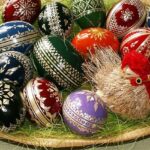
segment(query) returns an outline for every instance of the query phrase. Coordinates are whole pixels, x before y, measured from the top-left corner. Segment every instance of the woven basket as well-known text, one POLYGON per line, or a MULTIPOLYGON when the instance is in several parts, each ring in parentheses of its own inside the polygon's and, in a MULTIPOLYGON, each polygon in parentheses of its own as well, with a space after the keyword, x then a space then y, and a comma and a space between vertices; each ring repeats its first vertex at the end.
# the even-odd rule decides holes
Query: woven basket
MULTIPOLYGON (((1 139, 13 142, 19 143, 36 147, 46 147, 57 148, 76 147, 80 147, 92 145, 102 145, 107 144, 118 143, 127 141, 132 140, 136 140, 143 137, 150 135, 150 127, 146 126, 146 127, 139 128, 131 131, 123 132, 125 133, 120 133, 120 135, 109 137, 104 138, 100 137, 95 139, 87 139, 83 138, 77 139, 73 139, 69 138, 63 139, 61 137, 55 138, 33 138, 18 134, 19 135, 13 135, 0 132, 0 139, 1 139)), ((150 6, 150 4, 149 0, 141 0, 148 6, 150 6)), ((4 5, 5 0, 0 0, 0 8, 1 10, 3 3, 4 5)), ((46 0, 42 0, 43 3, 46 3, 46 0)), ((110 0, 105 0, 108 1, 110 0)))

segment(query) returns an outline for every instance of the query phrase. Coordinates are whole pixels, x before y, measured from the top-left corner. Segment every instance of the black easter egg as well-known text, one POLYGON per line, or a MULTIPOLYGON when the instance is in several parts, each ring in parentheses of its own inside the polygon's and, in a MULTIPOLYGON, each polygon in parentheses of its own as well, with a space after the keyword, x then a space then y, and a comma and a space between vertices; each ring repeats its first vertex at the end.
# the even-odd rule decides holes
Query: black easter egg
POLYGON ((21 100, 18 89, 17 89, 12 85, 5 82, 1 80, 0 81, 0 130, 4 132, 14 131, 18 126, 19 128, 21 124, 24 120, 26 112, 25 108, 24 108, 22 103, 21 100))
POLYGON ((62 36, 69 36, 70 33, 72 28, 72 15, 69 9, 64 5, 58 2, 55 2, 48 4, 44 6, 39 16, 38 21, 39 28, 41 32, 45 35, 50 35, 50 34, 62 36))

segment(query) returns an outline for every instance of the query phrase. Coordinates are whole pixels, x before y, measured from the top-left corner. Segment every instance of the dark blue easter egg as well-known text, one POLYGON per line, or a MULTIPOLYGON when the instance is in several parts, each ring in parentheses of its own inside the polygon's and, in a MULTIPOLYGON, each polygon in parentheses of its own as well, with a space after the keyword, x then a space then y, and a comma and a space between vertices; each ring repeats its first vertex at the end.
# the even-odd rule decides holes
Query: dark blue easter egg
POLYGON ((39 37, 39 32, 30 24, 26 22, 20 21, 13 21, 5 23, 4 22, 1 26, 0 24, 0 52, 9 51, 17 51, 23 53, 27 53, 32 49, 35 42, 39 37))
POLYGON ((32 64, 29 58, 25 55, 19 52, 11 51, 7 52, 4 52, 0 54, 0 80, 2 80, 13 83, 14 84, 19 86, 23 86, 32 78, 33 72, 32 64))
POLYGON ((19 128, 21 124, 24 120, 26 112, 26 110, 23 106, 19 93, 18 89, 17 89, 12 85, 5 82, 1 80, 0 81, 0 130, 4 132, 14 131, 18 126, 19 128))

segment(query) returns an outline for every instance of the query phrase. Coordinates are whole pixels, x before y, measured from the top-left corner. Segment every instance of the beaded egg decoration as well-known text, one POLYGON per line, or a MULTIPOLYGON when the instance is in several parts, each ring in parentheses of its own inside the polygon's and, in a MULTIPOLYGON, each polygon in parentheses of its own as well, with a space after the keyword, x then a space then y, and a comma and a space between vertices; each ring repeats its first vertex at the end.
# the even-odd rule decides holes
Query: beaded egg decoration
POLYGON ((103 0, 73 0, 72 3, 72 10, 74 18, 74 19, 79 26, 83 29, 87 28, 92 27, 104 26, 106 17, 106 13, 104 5, 103 0))
POLYGON ((15 88, 17 87, 12 86, 12 85, 5 82, 1 80, 0 81, 0 131, 6 132, 13 131, 17 128, 20 127, 21 124, 24 120, 26 112, 25 108, 24 108, 20 98, 19 91, 15 88))
POLYGON ((13 51, 8 51, 10 52, 6 52, 0 53, 0 80, 5 80, 7 82, 11 82, 11 83, 20 87, 24 86, 32 77, 33 75, 33 69, 32 64, 29 58, 25 55, 21 53, 13 51))
POLYGON ((72 43, 72 44, 76 49, 83 57, 87 57, 89 54, 90 53, 94 54, 97 47, 107 47, 111 46, 114 51, 118 52, 119 48, 119 42, 117 38, 112 32, 105 29, 96 27, 97 28, 91 28, 85 29, 81 31, 73 38, 72 43))
POLYGON ((4 8, 3 14, 3 18, 4 22, 6 22, 16 20, 27 21, 25 22, 33 23, 37 18, 40 12, 41 8, 41 0, 7 0, 4 8))
POLYGON ((144 51, 148 49, 149 51, 147 51, 147 55, 150 55, 149 52, 150 50, 150 29, 142 28, 144 29, 140 28, 142 29, 137 29, 130 32, 123 38, 122 43, 120 49, 120 51, 122 55, 123 56, 131 51, 135 50, 139 52, 143 52, 141 53, 146 52, 144 51))
POLYGON ((123 1, 119 1, 112 9, 109 13, 107 19, 106 24, 106 28, 111 31, 119 38, 121 38, 134 29, 136 29, 143 25, 145 25, 144 24, 146 17, 146 9, 143 3, 139 0, 121 0, 123 1))
POLYGON ((51 124, 55 122, 58 116, 61 111, 62 106, 58 89, 57 88, 53 83, 43 78, 38 78, 37 76, 37 78, 30 80, 28 84, 26 86, 23 91, 22 98, 29 114, 31 120, 41 126, 47 127, 51 124))
POLYGON ((64 37, 69 36, 69 35, 71 31, 73 22, 72 21, 72 15, 69 9, 64 5, 58 2, 53 2, 49 4, 48 4, 42 8, 41 12, 39 16, 38 21, 39 28, 42 33, 42 34, 46 35, 50 35, 51 34, 53 35, 66 36, 64 37))
POLYGON ((9 51, 16 51, 21 52, 26 54, 27 53, 31 50, 32 50, 33 46, 35 42, 39 37, 39 32, 30 24, 26 22, 20 21, 10 21, 12 22, 7 22, 0 25, 0 52, 9 51))
POLYGON ((83 72, 81 66, 83 62, 83 60, 81 56, 75 51, 73 47, 68 40, 62 39, 60 37, 56 36, 44 36, 35 44, 32 56, 33 58, 33 62, 36 69, 40 76, 45 77, 49 79, 57 85, 58 87, 63 88, 74 88, 80 86, 83 81, 83 72))
POLYGON ((100 97, 99 97, 94 93, 90 91, 83 90, 81 91, 77 91, 70 94, 65 101, 63 107, 63 117, 65 122, 72 131, 78 133, 78 134, 87 136, 91 135, 95 133, 102 128, 102 126, 107 116, 107 112, 104 105, 101 101, 100 97))

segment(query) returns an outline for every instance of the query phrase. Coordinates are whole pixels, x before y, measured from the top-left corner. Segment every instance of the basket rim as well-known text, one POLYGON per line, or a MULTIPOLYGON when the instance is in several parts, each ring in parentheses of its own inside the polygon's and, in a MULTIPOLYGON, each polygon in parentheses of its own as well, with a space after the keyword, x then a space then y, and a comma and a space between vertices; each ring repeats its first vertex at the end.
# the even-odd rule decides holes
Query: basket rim
POLYGON ((7 134, 2 132, 0 132, 0 139, 2 139, 11 142, 9 141, 21 144, 26 145, 37 147, 57 148, 68 148, 72 147, 76 148, 79 147, 83 147, 93 145, 99 145, 112 144, 126 142, 134 140, 138 140, 139 138, 143 138, 150 135, 150 127, 142 127, 134 130, 125 132, 120 134, 116 136, 110 137, 106 137, 104 138, 100 137, 96 139, 83 139, 85 138, 77 139, 61 139, 60 137, 56 138, 42 138, 30 137, 23 135, 12 135, 8 133, 7 134))

